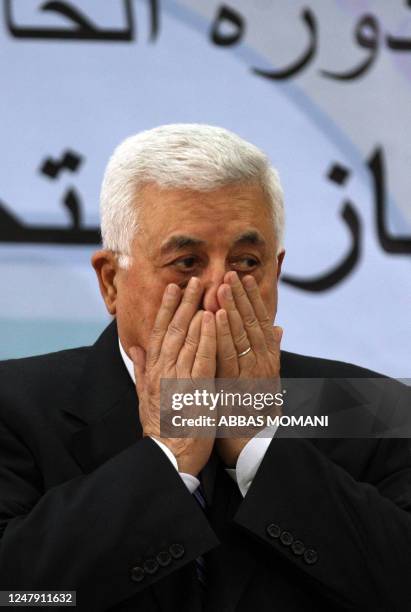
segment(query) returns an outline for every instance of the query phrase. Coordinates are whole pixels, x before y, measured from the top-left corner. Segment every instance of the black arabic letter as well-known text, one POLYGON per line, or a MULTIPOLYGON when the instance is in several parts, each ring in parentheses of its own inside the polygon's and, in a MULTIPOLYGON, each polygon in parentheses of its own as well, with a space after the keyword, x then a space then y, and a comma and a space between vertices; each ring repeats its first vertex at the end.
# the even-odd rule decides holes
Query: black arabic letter
POLYGON ((396 51, 411 51, 411 39, 402 39, 389 35, 388 34, 386 38, 387 46, 390 48, 396 51))
POLYGON ((86 245, 99 244, 101 240, 100 228, 96 227, 81 229, 77 227, 67 228, 52 226, 30 226, 26 224, 9 211, 4 203, 0 202, 0 242, 9 243, 42 244, 59 244, 86 245))
POLYGON ((81 222, 81 206, 79 198, 75 190, 71 188, 66 194, 63 200, 64 205, 68 209, 72 222, 72 227, 77 230, 80 228, 81 222))
POLYGON ((379 50, 379 36, 380 30, 378 22, 374 16, 370 14, 363 16, 357 24, 355 31, 355 39, 359 46, 365 49, 369 49, 371 52, 368 58, 361 64, 355 68, 349 71, 341 73, 337 73, 324 70, 319 70, 322 75, 332 79, 344 81, 352 80, 361 76, 368 70, 375 61, 379 50))
POLYGON ((223 46, 229 46, 239 42, 243 35, 244 34, 245 26, 243 17, 236 11, 225 5, 222 5, 214 21, 210 34, 211 39, 216 45, 223 46), (228 34, 221 31, 222 25, 229 23, 232 27, 232 32, 228 34))
POLYGON ((149 0, 150 8, 150 16, 151 26, 150 37, 150 41, 156 41, 159 31, 159 11, 158 0, 149 0))
POLYGON ((77 24, 79 31, 93 33, 96 29, 94 24, 75 8, 71 7, 65 2, 58 0, 51 0, 41 5, 41 11, 48 11, 57 13, 65 17, 73 23, 77 24))
POLYGON ((53 28, 31 27, 19 26, 14 23, 12 15, 11 4, 12 0, 4 0, 4 8, 7 27, 13 37, 27 39, 77 40, 102 41, 106 42, 111 41, 125 41, 129 42, 133 39, 134 31, 133 10, 132 12, 131 0, 123 0, 126 14, 127 27, 122 30, 101 30, 81 13, 77 8, 70 7, 68 3, 58 0, 51 0, 42 4, 40 8, 43 11, 48 11, 56 13, 64 17, 75 24, 76 28, 53 28))
MULTIPOLYGON (((403 39, 388 35, 387 35, 386 39, 388 47, 396 51, 411 51, 411 39, 403 39)), ((407 4, 411 9, 411 1, 408 0, 407 4)))
POLYGON ((350 171, 344 166, 336 162, 330 169, 328 173, 328 179, 340 186, 345 184, 350 175, 350 171))
POLYGON ((72 172, 76 172, 80 166, 83 160, 82 156, 78 153, 67 148, 62 155, 58 158, 47 157, 42 164, 40 168, 40 172, 51 179, 56 179, 59 177, 60 173, 66 170, 72 172))
POLYGON ((306 25, 310 35, 310 42, 308 47, 304 54, 295 62, 286 68, 275 71, 266 71, 255 68, 251 70, 256 74, 263 77, 275 80, 283 80, 295 75, 301 70, 313 59, 317 49, 317 27, 314 14, 308 9, 304 9, 302 12, 302 18, 306 25))
POLYGON ((402 237, 392 237, 389 233, 386 227, 386 200, 385 177, 385 172, 384 157, 382 148, 377 147, 374 153, 370 158, 367 163, 373 178, 374 183, 375 205, 375 213, 376 227, 379 243, 385 252, 398 254, 411 254, 411 239, 402 237))
POLYGON ((24 225, 20 221, 13 213, 9 211, 4 203, 0 201, 0 242, 24 242, 24 225))
POLYGON ((280 278, 284 283, 299 289, 311 292, 321 292, 330 289, 335 286, 346 278, 354 268, 358 262, 361 254, 361 222, 355 210, 351 204, 347 201, 342 212, 342 217, 346 223, 350 231, 352 240, 352 247, 342 261, 330 271, 323 275, 309 279, 303 279, 286 275, 280 278))

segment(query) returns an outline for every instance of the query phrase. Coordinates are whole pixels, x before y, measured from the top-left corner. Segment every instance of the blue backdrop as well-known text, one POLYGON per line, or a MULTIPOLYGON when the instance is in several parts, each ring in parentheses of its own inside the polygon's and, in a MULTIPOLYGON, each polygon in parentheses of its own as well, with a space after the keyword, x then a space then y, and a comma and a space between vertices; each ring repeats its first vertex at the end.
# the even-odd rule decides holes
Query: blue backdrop
POLYGON ((98 240, 98 198, 104 166, 115 145, 126 136, 160 124, 174 122, 204 122, 227 127, 264 149, 280 172, 285 191, 287 211, 286 254, 277 322, 284 327, 284 349, 350 361, 399 377, 409 377, 411 347, 411 171, 411 9, 408 2, 329 0, 304 1, 259 0, 223 3, 211 1, 89 0, 54 3, 35 0, 0 0, 0 72, 2 94, 0 101, 2 156, 0 168, 0 358, 17 357, 93 342, 108 321, 89 260, 98 240))

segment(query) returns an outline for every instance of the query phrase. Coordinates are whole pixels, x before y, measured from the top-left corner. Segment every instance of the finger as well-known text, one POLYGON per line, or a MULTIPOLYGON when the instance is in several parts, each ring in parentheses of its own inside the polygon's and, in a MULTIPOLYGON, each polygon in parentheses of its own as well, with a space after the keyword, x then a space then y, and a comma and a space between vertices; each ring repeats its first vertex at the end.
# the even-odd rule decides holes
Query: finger
POLYGON ((239 370, 237 352, 231 332, 226 310, 220 309, 216 314, 217 347, 217 354, 220 366, 225 377, 238 376, 239 370))
POLYGON ((179 354, 176 365, 178 374, 181 372, 182 378, 190 378, 197 351, 199 344, 201 333, 202 320, 204 312, 202 309, 196 313, 191 321, 183 346, 179 354))
POLYGON ((275 361, 272 362, 275 367, 278 377, 281 369, 281 342, 283 334, 283 330, 280 326, 275 326, 272 331, 273 335, 273 343, 274 341, 273 349, 269 348, 269 352, 275 361))
POLYGON ((176 362, 180 351, 184 343, 191 320, 197 311, 199 306, 203 291, 201 283, 197 277, 192 277, 189 282, 184 292, 181 302, 169 324, 162 345, 161 352, 168 361, 176 362))
POLYGON ((130 347, 129 351, 134 367, 135 378, 137 390, 138 396, 144 391, 145 385, 145 372, 146 356, 145 352, 143 348, 139 346, 130 347))
POLYGON ((193 367, 192 372, 192 378, 214 378, 216 369, 216 351, 217 345, 216 334, 215 317, 211 312, 205 311, 202 318, 201 333, 200 339, 193 367))
POLYGON ((267 347, 272 350, 276 345, 276 341, 273 332, 273 321, 269 316, 261 296, 261 294, 257 283, 253 276, 249 275, 243 278, 243 285, 250 301, 264 336, 267 347))
POLYGON ((219 288, 217 293, 219 304, 227 313, 231 333, 237 354, 242 353, 252 345, 245 330, 242 318, 235 304, 231 288, 229 284, 222 284, 219 288))
POLYGON ((176 311, 181 299, 181 290, 176 284, 172 283, 166 286, 163 296, 162 301, 155 320, 150 336, 147 352, 147 360, 150 364, 157 362, 161 350, 164 338, 167 332, 168 327, 176 311))
POLYGON ((267 348, 264 335, 260 326, 252 305, 249 299, 246 291, 236 272, 229 272, 226 276, 227 281, 231 288, 235 305, 242 318, 245 330, 250 341, 250 344, 255 352, 266 352, 267 348))
POLYGON ((279 326, 275 326, 274 328, 273 326, 273 334, 275 346, 276 350, 280 350, 281 341, 283 336, 283 330, 284 329, 279 326))

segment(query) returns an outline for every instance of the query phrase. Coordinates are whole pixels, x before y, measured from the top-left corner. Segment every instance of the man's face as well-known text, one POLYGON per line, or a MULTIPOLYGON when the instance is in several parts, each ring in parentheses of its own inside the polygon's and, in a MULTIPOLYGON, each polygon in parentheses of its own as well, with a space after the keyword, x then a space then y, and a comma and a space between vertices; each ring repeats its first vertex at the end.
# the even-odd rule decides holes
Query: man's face
POLYGON ((170 283, 175 283, 184 289, 191 277, 196 276, 201 280, 204 290, 201 308, 214 312, 220 308, 217 298, 217 290, 223 281, 226 271, 235 270, 240 278, 248 274, 253 275, 257 282, 269 316, 274 320, 277 306, 277 281, 284 252, 278 256, 271 213, 267 200, 259 185, 229 185, 210 192, 199 192, 186 189, 162 189, 151 183, 140 194, 139 229, 132 245, 132 263, 126 271, 115 265, 111 276, 106 274, 112 285, 109 298, 102 287, 101 266, 96 265, 97 253, 92 260, 100 278, 100 284, 109 311, 116 316, 120 339, 126 351, 132 346, 139 345, 146 349, 150 333, 166 286, 170 283))

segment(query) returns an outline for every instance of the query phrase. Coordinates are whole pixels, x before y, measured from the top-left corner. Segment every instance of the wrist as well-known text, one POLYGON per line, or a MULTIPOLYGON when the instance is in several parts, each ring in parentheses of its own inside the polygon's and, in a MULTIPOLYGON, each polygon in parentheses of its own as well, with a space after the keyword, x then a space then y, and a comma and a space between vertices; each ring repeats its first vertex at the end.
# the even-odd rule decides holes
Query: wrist
POLYGON ((178 471, 184 473, 188 474, 192 476, 197 477, 200 471, 200 467, 193 463, 192 457, 187 457, 181 456, 177 458, 178 471))
POLYGON ((250 438, 222 438, 217 441, 217 450, 220 456, 226 467, 231 468, 236 468, 238 458, 245 445, 249 442, 250 438))

